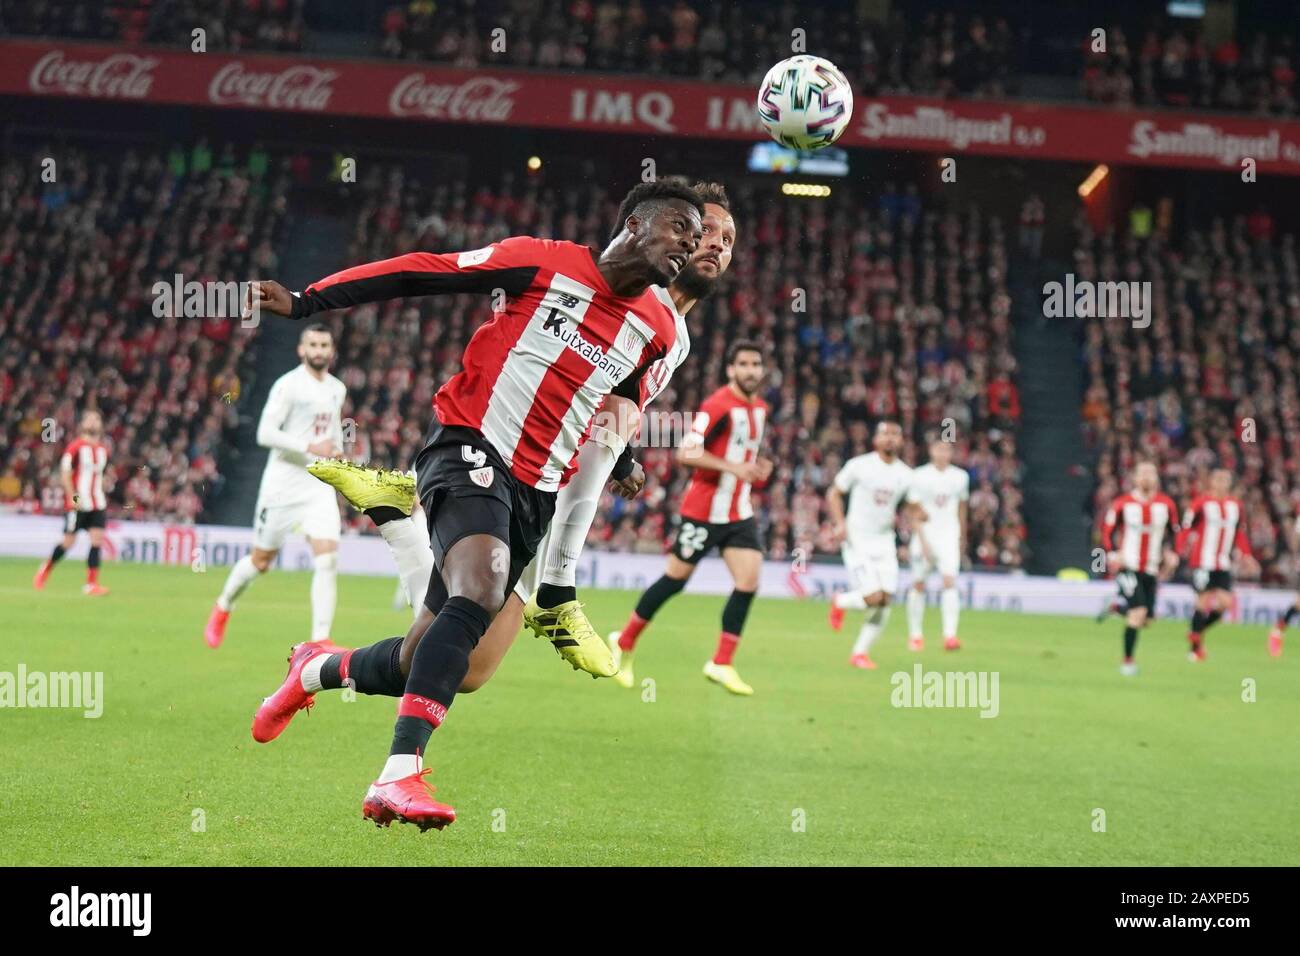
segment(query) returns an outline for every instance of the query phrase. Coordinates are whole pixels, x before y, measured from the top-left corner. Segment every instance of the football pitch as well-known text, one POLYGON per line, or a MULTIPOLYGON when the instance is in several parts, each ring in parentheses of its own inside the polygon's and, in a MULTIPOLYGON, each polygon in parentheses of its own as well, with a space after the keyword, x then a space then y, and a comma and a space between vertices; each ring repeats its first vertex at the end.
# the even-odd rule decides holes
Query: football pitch
MULTIPOLYGON (((307 636, 309 574, 275 572, 254 583, 232 615, 224 647, 211 651, 200 634, 225 572, 109 563, 102 578, 113 594, 96 600, 79 594, 85 564, 65 560, 43 594, 30 589, 36 561, 0 560, 0 673, 98 672, 103 674, 102 716, 67 708, 0 708, 0 865, 834 865, 1295 865, 1300 859, 1297 772, 1300 759, 1300 637, 1278 661, 1267 656, 1261 627, 1221 626, 1209 632, 1205 664, 1186 662, 1185 621, 1157 621, 1141 638, 1137 679, 1117 674, 1120 624, 1076 618, 963 612, 963 651, 946 655, 938 646, 936 609, 927 613, 928 645, 919 655, 906 650, 903 608, 897 608, 873 654, 881 669, 859 673, 846 665, 860 616, 850 613, 842 635, 828 631, 824 604, 760 598, 755 604, 735 663, 756 696, 734 698, 699 673, 714 647, 722 598, 684 595, 667 605, 640 641, 633 692, 570 670, 546 643, 522 635, 488 686, 459 698, 429 749, 438 797, 457 807, 458 821, 442 832, 376 828, 361 818, 361 799, 386 756, 396 706, 391 699, 325 693, 269 746, 250 739, 250 716, 284 676, 288 646, 307 636), (996 716, 982 718, 980 707, 900 707, 894 674, 914 676, 917 663, 926 671, 971 671, 997 681, 996 716)), ((391 609, 394 578, 340 577, 335 641, 354 645, 405 632, 410 612, 391 609)), ((636 596, 629 591, 586 592, 589 616, 602 632, 620 626, 636 596)))

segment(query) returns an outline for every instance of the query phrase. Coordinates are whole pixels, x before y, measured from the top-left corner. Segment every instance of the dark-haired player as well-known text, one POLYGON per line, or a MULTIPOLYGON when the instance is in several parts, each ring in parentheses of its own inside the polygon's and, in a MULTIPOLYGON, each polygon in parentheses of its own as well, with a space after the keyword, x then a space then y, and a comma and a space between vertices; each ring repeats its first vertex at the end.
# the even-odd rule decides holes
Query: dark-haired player
MULTIPOLYGON (((666 290, 678 314, 678 339, 670 353, 650 367, 643 377, 640 404, 617 394, 607 395, 578 454, 576 474, 557 494, 555 517, 535 557, 472 654, 461 694, 479 689, 491 678, 525 623, 550 640, 566 662, 595 676, 609 676, 615 669, 608 648, 597 639, 593 645, 588 636, 594 633, 576 598, 576 568, 604 486, 612 480, 612 491, 628 498, 638 493, 645 476, 638 466, 634 468, 628 443, 636 433, 641 412, 665 387, 690 350, 685 316, 700 299, 711 295, 730 263, 737 232, 723 185, 701 181, 693 186, 704 202, 701 245, 666 290), (531 619, 524 613, 534 591, 538 592, 531 619)), ((414 647, 434 616, 419 599, 433 567, 427 531, 414 525, 410 518, 392 517, 394 508, 404 516, 415 506, 415 482, 409 475, 326 459, 309 466, 310 471, 339 490, 353 504, 375 520, 391 517, 378 524, 400 569, 425 568, 417 589, 418 618, 413 630, 417 638, 404 641, 400 664, 407 671, 414 647)), ((631 212, 626 199, 618 221, 623 223, 631 212)))
POLYGON ((1193 587, 1197 596, 1188 636, 1190 661, 1205 660, 1204 633, 1231 607, 1233 554, 1235 548, 1245 566, 1258 571, 1245 530, 1244 509, 1240 500, 1231 495, 1233 479, 1229 469, 1217 468, 1210 475, 1208 492, 1195 498, 1185 513, 1176 544, 1177 553, 1189 560, 1193 587))
POLYGON ((869 652, 888 622, 899 576, 896 525, 901 503, 905 514, 922 523, 930 518, 919 502, 903 502, 913 484, 913 470, 900 458, 904 440, 900 423, 886 419, 878 422, 873 435, 873 452, 851 458, 842 467, 825 495, 835 540, 840 541, 843 559, 855 588, 834 594, 827 616, 832 630, 842 630, 846 609, 865 609, 867 614, 852 649, 849 664, 856 668, 869 670, 877 667, 869 652))
POLYGON ((629 196, 632 211, 615 239, 601 253, 567 242, 516 236, 477 250, 447 254, 413 253, 347 269, 314 283, 298 296, 269 280, 250 285, 254 307, 296 319, 365 302, 424 294, 505 291, 507 304, 473 335, 462 357, 463 368, 439 389, 425 445, 416 458, 417 490, 429 527, 436 567, 424 597, 434 620, 417 640, 407 677, 400 663, 404 638, 396 637, 346 653, 326 653, 308 643, 295 648, 285 680, 254 717, 253 734, 259 742, 273 739, 318 690, 350 683, 360 692, 401 696, 389 758, 363 801, 363 815, 381 825, 398 821, 439 828, 455 820, 455 810, 433 799, 421 760, 433 730, 441 724, 467 674, 471 654, 534 554, 554 514, 556 492, 573 476, 579 446, 605 396, 613 392, 636 401, 647 369, 671 352, 676 340, 675 314, 650 287, 670 283, 695 252, 701 236, 701 199, 690 187, 664 182, 639 185, 629 196))
POLYGON ((90 539, 86 582, 83 586, 83 593, 92 596, 106 595, 110 591, 99 584, 98 578, 106 519, 107 502, 103 482, 108 456, 107 446, 103 442, 103 419, 97 411, 84 412, 79 424, 78 437, 69 444, 61 457, 60 474, 65 500, 65 525, 62 539, 48 559, 39 567, 33 582, 35 590, 43 590, 54 566, 73 545, 77 531, 86 530, 90 539))
POLYGON ((1124 656, 1120 670, 1124 676, 1135 676, 1138 672, 1134 655, 1139 630, 1147 625, 1154 611, 1159 577, 1171 573, 1178 563, 1177 554, 1166 541, 1166 534, 1172 539, 1179 529, 1177 511, 1173 501, 1159 490, 1159 476, 1154 462, 1141 462, 1133 470, 1133 489, 1115 498, 1104 516, 1101 536, 1109 569, 1114 572, 1122 603, 1119 609, 1125 615, 1124 656))
POLYGON ((257 443, 269 451, 254 511, 254 548, 232 566, 205 628, 206 643, 215 649, 222 643, 230 613, 242 592, 271 566, 290 533, 300 532, 306 536, 314 556, 311 589, 311 641, 329 641, 337 600, 337 555, 341 524, 337 500, 333 490, 314 479, 306 470, 313 458, 341 455, 343 440, 341 413, 347 387, 327 370, 335 354, 333 336, 325 325, 312 324, 302 330, 296 350, 301 364, 277 379, 271 388, 257 427, 257 443))
POLYGON ((705 400, 677 454, 677 462, 694 469, 681 506, 681 518, 664 574, 643 593, 624 628, 609 635, 610 647, 620 665, 614 680, 628 689, 634 685, 632 655, 641 634, 662 605, 686 586, 699 560, 715 548, 720 551, 735 586, 723 609, 721 634, 714 656, 704 665, 704 675, 736 695, 751 695, 754 689, 741 679, 731 662, 758 585, 763 551, 750 499, 751 485, 767 481, 774 464, 759 454, 768 407, 758 393, 764 378, 764 350, 754 342, 738 341, 728 349, 726 371, 728 382, 705 400))

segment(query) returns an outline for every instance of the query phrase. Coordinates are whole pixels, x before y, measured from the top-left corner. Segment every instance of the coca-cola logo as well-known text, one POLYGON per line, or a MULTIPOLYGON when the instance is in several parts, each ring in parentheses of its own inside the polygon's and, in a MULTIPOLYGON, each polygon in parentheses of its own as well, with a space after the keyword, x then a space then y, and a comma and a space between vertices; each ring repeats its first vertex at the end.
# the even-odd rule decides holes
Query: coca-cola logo
POLYGON ((159 63, 159 59, 126 53, 111 54, 100 60, 81 61, 66 59, 63 50, 51 50, 35 63, 29 76, 29 87, 35 93, 60 93, 70 95, 128 99, 143 99, 149 95, 153 78, 152 70, 159 63))
POLYGON ((486 77, 474 78, 458 84, 454 83, 442 84, 427 82, 423 73, 414 73, 405 77, 394 86, 389 96, 389 110, 392 115, 399 116, 416 115, 434 119, 465 120, 484 122, 502 122, 509 119, 515 105, 512 95, 520 88, 517 82, 486 77))
POLYGON ((332 82, 338 75, 337 71, 305 65, 298 65, 274 72, 257 72, 246 70, 243 63, 235 61, 219 69, 209 84, 209 100, 216 105, 234 105, 308 111, 322 111, 326 109, 333 93, 332 82))

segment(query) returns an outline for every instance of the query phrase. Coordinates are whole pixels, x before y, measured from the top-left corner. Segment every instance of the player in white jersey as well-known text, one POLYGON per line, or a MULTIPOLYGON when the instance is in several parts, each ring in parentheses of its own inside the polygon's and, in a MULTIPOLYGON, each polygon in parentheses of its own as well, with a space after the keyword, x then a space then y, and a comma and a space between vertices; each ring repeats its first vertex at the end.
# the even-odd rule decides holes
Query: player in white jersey
POLYGON ((253 550, 233 566, 208 620, 204 636, 210 647, 220 646, 233 603, 255 578, 268 570, 289 535, 298 530, 306 536, 312 550, 314 571, 311 587, 311 641, 328 641, 336 605, 337 554, 341 525, 335 492, 308 473, 307 466, 314 458, 341 455, 343 442, 341 412, 347 390, 342 382, 327 371, 335 353, 333 337, 326 325, 313 324, 302 331, 296 351, 302 363, 273 383, 256 432, 258 445, 270 449, 256 503, 253 550))
POLYGON ((907 597, 907 610, 910 650, 919 651, 923 646, 923 625, 926 579, 936 571, 942 579, 940 606, 945 650, 955 650, 961 648, 957 633, 960 605, 956 583, 966 539, 969 486, 969 474, 963 469, 952 465, 952 444, 936 440, 929 446, 930 462, 914 470, 907 501, 919 505, 928 517, 914 527, 910 544, 910 555, 913 578, 907 597))
MULTIPOLYGON (((873 438, 874 452, 850 459, 840 470, 826 496, 835 538, 840 542, 844 561, 855 589, 835 594, 828 617, 833 630, 841 631, 846 609, 866 609, 868 613, 852 652, 850 665, 864 669, 876 669, 868 651, 889 620, 891 599, 897 588, 899 574, 895 528, 897 513, 911 485, 913 471, 897 457, 903 446, 901 425, 888 419, 878 422, 873 438), (844 495, 848 495, 847 516, 844 504, 844 495)), ((915 520, 925 520, 926 515, 920 505, 907 503, 904 510, 915 520)))

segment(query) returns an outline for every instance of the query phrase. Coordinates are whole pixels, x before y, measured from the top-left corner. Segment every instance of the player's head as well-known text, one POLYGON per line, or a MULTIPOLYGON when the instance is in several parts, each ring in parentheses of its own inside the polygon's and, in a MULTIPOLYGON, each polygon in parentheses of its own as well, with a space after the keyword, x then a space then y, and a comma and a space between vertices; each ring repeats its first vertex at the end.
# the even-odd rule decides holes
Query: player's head
POLYGON ((1209 479, 1209 489, 1211 494, 1217 497, 1226 497, 1231 493, 1233 481, 1232 472, 1226 468, 1216 468, 1211 473, 1209 479))
POLYGON ((97 439, 102 435, 103 427, 102 418, 99 412, 94 410, 87 410, 82 415, 79 424, 79 435, 91 439, 97 439))
POLYGON ((694 184, 693 188, 703 201, 702 236, 696 251, 672 283, 695 299, 706 298, 714 292, 721 276, 729 267, 736 238, 736 229, 725 188, 721 183, 700 181, 694 184))
POLYGON ((702 231, 703 202, 692 187, 680 180, 665 179, 638 185, 628 192, 620 206, 616 225, 607 254, 613 250, 623 257, 640 264, 648 283, 666 286, 673 281, 698 247, 702 231))
POLYGON ((929 455, 931 463, 940 469, 945 468, 951 463, 953 456, 953 443, 941 440, 934 440, 929 447, 929 455))
POLYGON ((1155 463, 1150 461, 1141 461, 1133 468, 1133 484, 1136 489, 1145 494, 1155 493, 1159 486, 1159 474, 1155 463))
POLYGON ((903 435, 901 425, 896 421, 889 419, 882 419, 877 423, 873 436, 873 449, 885 459, 890 460, 899 454, 903 446, 903 435))
POLYGON ((755 342, 744 340, 738 340, 729 347, 726 359, 726 371, 728 382, 747 396, 752 396, 760 389, 765 373, 763 349, 755 342))
POLYGON ((320 372, 328 368, 334 356, 334 342, 330 329, 322 323, 314 323, 304 328, 300 335, 297 352, 301 361, 315 371, 320 372))

